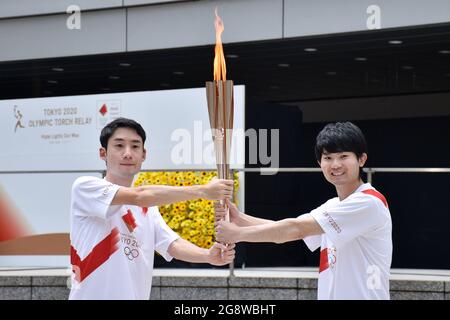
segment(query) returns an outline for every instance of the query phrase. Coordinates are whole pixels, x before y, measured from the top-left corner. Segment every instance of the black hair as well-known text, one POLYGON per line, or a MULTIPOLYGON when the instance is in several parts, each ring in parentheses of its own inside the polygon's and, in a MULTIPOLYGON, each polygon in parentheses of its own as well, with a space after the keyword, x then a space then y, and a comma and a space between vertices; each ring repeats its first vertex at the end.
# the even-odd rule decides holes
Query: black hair
POLYGON ((359 127, 350 122, 339 122, 328 124, 321 130, 316 139, 315 154, 317 161, 320 162, 323 153, 351 152, 355 153, 358 159, 365 153, 367 154, 367 144, 364 136, 359 127))
POLYGON ((135 130, 138 135, 142 138, 142 142, 145 143, 146 135, 145 131, 140 124, 135 121, 131 119, 123 118, 118 118, 113 121, 107 124, 102 130, 100 136, 100 143, 103 148, 107 149, 107 145, 108 141, 114 133, 118 128, 129 128, 135 130))

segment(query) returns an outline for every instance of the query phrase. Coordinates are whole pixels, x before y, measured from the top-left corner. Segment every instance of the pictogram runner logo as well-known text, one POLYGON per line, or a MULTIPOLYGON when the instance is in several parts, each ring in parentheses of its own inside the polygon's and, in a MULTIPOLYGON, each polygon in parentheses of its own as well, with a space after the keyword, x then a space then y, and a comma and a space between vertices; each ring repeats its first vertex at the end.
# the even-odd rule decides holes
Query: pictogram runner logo
POLYGON ((19 109, 18 110, 17 105, 15 105, 14 108, 14 116, 16 119, 16 123, 15 127, 14 132, 16 132, 18 128, 25 128, 25 126, 23 126, 22 121, 23 116, 19 109))

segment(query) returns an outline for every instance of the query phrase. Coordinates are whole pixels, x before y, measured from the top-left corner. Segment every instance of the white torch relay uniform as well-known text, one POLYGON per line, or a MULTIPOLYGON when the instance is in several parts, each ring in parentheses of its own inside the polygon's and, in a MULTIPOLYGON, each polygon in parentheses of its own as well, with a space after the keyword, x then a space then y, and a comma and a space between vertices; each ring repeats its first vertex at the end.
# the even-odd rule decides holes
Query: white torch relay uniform
POLYGON ((131 205, 110 205, 120 186, 96 177, 80 177, 74 183, 72 189, 71 214, 71 230, 70 237, 71 243, 72 285, 69 299, 149 299, 151 290, 154 255, 155 250, 169 262, 172 258, 168 252, 169 245, 180 237, 167 226, 156 207, 144 208, 131 205))
POLYGON ((392 255, 392 226, 390 214, 386 199, 368 183, 362 185, 344 200, 340 201, 338 197, 329 200, 309 214, 316 220, 323 230, 325 234, 303 238, 305 243, 312 252, 321 246, 318 286, 318 299, 323 300, 334 299, 389 299, 389 280, 392 255))

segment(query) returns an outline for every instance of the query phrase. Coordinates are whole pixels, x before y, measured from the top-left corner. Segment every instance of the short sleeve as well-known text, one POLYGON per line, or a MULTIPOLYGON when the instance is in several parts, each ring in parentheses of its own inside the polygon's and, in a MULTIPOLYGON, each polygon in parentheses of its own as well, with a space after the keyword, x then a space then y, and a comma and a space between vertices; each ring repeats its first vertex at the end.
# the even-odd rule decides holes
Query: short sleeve
POLYGON ((173 257, 167 252, 171 243, 181 237, 175 232, 167 225, 156 207, 152 207, 148 209, 151 210, 151 219, 153 220, 155 233, 155 250, 167 261, 171 261, 173 257))
POLYGON ((307 246, 310 251, 312 252, 319 248, 321 245, 322 239, 322 235, 312 235, 314 236, 310 236, 303 238, 303 240, 307 246))
POLYGON ((316 220, 329 238, 337 247, 341 246, 357 237, 365 234, 383 225, 385 221, 382 209, 380 209, 379 205, 372 196, 369 196, 362 193, 351 194, 347 199, 340 202, 324 206, 317 210, 312 211, 311 214, 316 220))
POLYGON ((83 216, 95 216, 104 219, 108 219, 114 211, 110 207, 116 193, 119 190, 120 186, 111 183, 103 179, 95 177, 79 177, 74 183, 72 187, 72 208, 73 214, 83 216))
MULTIPOLYGON (((302 239, 307 246, 310 251, 312 252, 319 248, 321 245, 322 239, 322 235, 315 235, 311 236, 305 237, 302 239)), ((313 210, 310 214, 315 211, 319 211, 326 205, 324 204, 319 207, 313 210)), ((301 215, 297 217, 300 217, 304 214, 301 215)))

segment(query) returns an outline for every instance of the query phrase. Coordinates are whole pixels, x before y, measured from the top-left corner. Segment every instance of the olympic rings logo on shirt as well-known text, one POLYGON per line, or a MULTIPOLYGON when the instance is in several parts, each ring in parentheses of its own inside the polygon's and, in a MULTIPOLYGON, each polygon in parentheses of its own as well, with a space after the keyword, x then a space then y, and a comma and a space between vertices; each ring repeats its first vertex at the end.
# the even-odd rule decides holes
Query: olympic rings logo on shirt
POLYGON ((128 247, 124 247, 124 252, 125 254, 128 258, 131 261, 138 257, 139 255, 139 251, 136 249, 131 249, 131 248, 127 246, 128 247))

